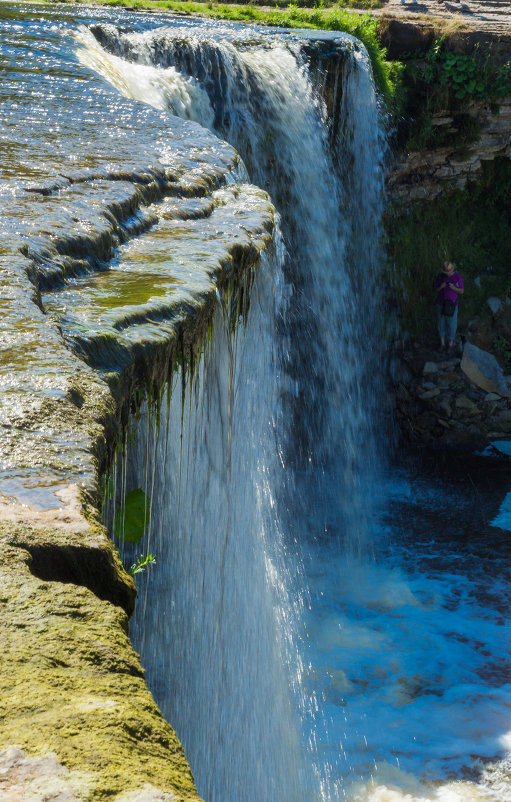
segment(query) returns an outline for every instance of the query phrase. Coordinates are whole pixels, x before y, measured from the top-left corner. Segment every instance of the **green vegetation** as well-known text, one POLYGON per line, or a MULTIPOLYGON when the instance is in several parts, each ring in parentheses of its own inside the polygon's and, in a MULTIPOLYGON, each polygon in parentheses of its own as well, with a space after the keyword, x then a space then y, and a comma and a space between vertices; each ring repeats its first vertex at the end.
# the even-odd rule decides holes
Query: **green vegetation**
POLYGON ((141 554, 137 559, 136 563, 132 564, 129 570, 129 574, 133 576, 144 571, 146 567, 156 564, 156 559, 154 555, 148 553, 145 557, 141 554))
POLYGON ((400 112, 403 119, 399 126, 398 146, 406 146, 411 150, 419 150, 454 144, 459 147, 475 142, 479 133, 479 122, 470 112, 470 107, 475 101, 490 100, 496 107, 501 98, 511 93, 511 63, 495 66, 488 53, 476 48, 471 54, 453 52, 447 37, 443 36, 435 41, 428 51, 402 54, 403 64, 398 92, 400 112), (433 125, 433 115, 447 111, 453 122, 448 125, 433 125))
POLYGON ((146 532, 150 517, 150 510, 149 499, 142 489, 138 488, 131 491, 126 495, 123 503, 116 513, 114 523, 114 530, 115 534, 126 542, 137 543, 142 539, 146 532))
POLYGON ((481 180, 467 186, 465 190, 456 190, 439 198, 414 203, 410 210, 397 209, 388 213, 386 224, 390 275, 389 280, 395 287, 395 301, 401 320, 401 328, 414 337, 431 337, 435 331, 433 281, 444 260, 450 258, 455 262, 464 279, 465 291, 460 307, 460 330, 476 314, 488 317, 488 324, 480 326, 481 345, 492 346, 496 335, 502 337, 507 336, 511 307, 505 305, 496 322, 492 320, 486 305, 487 297, 494 296, 503 299, 511 295, 511 196, 509 192, 511 181, 511 162, 507 159, 498 159, 493 162, 484 163, 481 180))
POLYGON ((493 342, 493 349, 497 357, 508 371, 511 367, 511 344, 507 337, 500 335, 495 338, 493 342))

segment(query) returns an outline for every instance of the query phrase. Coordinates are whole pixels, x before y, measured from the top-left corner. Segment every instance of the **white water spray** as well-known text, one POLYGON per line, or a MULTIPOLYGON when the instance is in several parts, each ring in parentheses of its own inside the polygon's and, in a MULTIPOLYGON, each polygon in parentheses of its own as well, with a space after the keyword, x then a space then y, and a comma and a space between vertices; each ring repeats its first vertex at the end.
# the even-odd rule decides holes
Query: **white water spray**
MULTIPOLYGON (((237 333, 232 344, 217 314, 215 344, 186 395, 182 425, 180 392, 171 395, 168 436, 159 432, 164 445, 147 442, 157 436, 152 426, 140 428, 148 436, 128 462, 137 476, 127 486, 140 484, 144 465, 159 465, 152 499, 157 531, 147 548, 157 553, 162 572, 136 614, 134 635, 156 697, 182 738, 201 792, 209 801, 249 802, 330 800, 343 798, 338 776, 320 756, 316 725, 322 715, 313 689, 305 690, 297 621, 304 591, 292 581, 301 564, 288 551, 306 519, 325 508, 324 472, 337 475, 336 518, 342 520, 351 551, 358 552, 365 535, 369 478, 375 463, 370 410, 374 410, 375 386, 366 349, 370 335, 374 357, 375 292, 381 187, 380 142, 375 95, 367 60, 348 37, 345 43, 349 64, 342 73, 342 130, 333 146, 323 100, 316 94, 298 44, 275 36, 262 47, 175 30, 123 36, 103 26, 98 37, 115 55, 105 52, 94 62, 109 80, 122 66, 121 55, 137 60, 126 68, 159 86, 177 66, 182 82, 199 81, 210 100, 202 123, 209 126, 212 108, 215 128, 241 152, 253 180, 267 188, 283 213, 288 256, 285 269, 293 288, 284 323, 270 303, 260 304, 261 286, 253 297, 246 333, 237 333), (364 194, 354 206, 349 199, 351 191, 364 194)), ((144 100, 144 83, 130 95, 144 100)), ((180 113, 170 100, 167 109, 180 113)))
POLYGON ((296 697, 300 668, 293 652, 294 607, 290 593, 294 558, 286 550, 274 512, 274 481, 281 469, 275 447, 275 428, 279 426, 279 377, 274 326, 283 297, 282 253, 269 264, 265 256, 250 292, 250 305, 245 311, 245 321, 232 336, 229 323, 233 298, 220 298, 213 325, 214 332, 183 392, 180 371, 162 404, 161 423, 139 421, 137 441, 129 450, 126 490, 142 485, 151 494, 152 526, 144 546, 157 555, 158 566, 142 578, 132 634, 147 671, 149 684, 166 717, 172 722, 182 740, 201 794, 207 801, 284 799, 293 802, 317 798, 303 757, 296 697))
MULTIPOLYGON (((177 68, 185 80, 199 81, 214 110, 214 129, 239 150, 252 180, 267 189, 282 215, 284 236, 288 252, 286 274, 294 288, 281 347, 281 361, 288 378, 285 386, 288 436, 285 454, 287 466, 306 473, 308 507, 301 515, 323 508, 323 471, 338 475, 336 515, 344 519, 343 529, 352 553, 364 551, 371 486, 377 473, 374 431, 380 426, 378 401, 381 397, 381 328, 378 249, 382 198, 382 139, 374 87, 367 55, 353 37, 338 35, 343 64, 337 68, 340 111, 333 143, 324 101, 315 91, 299 42, 280 36, 267 36, 255 44, 252 33, 220 29, 213 31, 166 28, 142 34, 120 34, 111 26, 102 26, 99 37, 109 50, 130 59, 129 67, 152 69, 154 82, 169 69, 177 68)), ((202 123, 209 126, 209 110, 202 123)), ((296 497, 293 480, 289 492, 296 497)))

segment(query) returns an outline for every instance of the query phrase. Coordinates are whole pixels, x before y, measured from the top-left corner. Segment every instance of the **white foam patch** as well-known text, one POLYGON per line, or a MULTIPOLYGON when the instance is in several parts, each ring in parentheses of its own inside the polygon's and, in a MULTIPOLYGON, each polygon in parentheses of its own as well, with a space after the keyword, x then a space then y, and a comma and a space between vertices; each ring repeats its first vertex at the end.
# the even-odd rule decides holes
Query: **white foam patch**
POLYGON ((491 525, 511 532, 511 492, 506 495, 497 515, 490 523, 491 525))
POLYGON ((181 118, 198 122, 211 129, 214 119, 214 114, 207 93, 194 78, 182 76, 174 67, 162 68, 129 62, 104 50, 87 28, 81 27, 75 34, 76 40, 80 46, 77 53, 80 64, 98 73, 126 97, 143 102, 157 109, 170 111, 181 118))
MULTIPOLYGON (((400 544, 396 529, 392 534, 393 546, 385 563, 349 559, 334 543, 313 545, 310 560, 315 572, 310 576, 312 607, 308 624, 311 671, 306 680, 321 701, 322 725, 316 728, 316 736, 333 772, 340 776, 341 798, 354 802, 511 802, 510 773, 500 772, 498 786, 487 778, 489 765, 494 775, 511 746, 509 715, 511 704, 508 631, 501 613, 492 607, 491 598, 503 600, 509 589, 498 573, 491 576, 491 593, 479 559, 457 553, 457 542, 453 534, 452 547, 432 529, 430 542, 426 538, 416 543, 411 533, 400 544)), ((435 500, 435 488, 419 482, 403 499, 406 516, 415 504, 428 511, 435 500)), ((462 500, 458 512, 463 516, 466 502, 462 500)), ((442 490, 436 494, 436 507, 442 490)))

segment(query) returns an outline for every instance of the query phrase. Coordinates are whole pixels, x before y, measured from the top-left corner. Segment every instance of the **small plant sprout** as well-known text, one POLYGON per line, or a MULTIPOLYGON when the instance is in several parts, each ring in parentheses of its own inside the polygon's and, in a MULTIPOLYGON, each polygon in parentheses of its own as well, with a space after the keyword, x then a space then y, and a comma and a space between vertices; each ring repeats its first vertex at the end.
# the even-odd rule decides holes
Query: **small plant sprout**
POLYGON ((156 564, 156 560, 155 556, 151 554, 147 554, 145 557, 141 555, 137 558, 137 562, 132 564, 128 572, 133 576, 144 571, 146 567, 156 564))

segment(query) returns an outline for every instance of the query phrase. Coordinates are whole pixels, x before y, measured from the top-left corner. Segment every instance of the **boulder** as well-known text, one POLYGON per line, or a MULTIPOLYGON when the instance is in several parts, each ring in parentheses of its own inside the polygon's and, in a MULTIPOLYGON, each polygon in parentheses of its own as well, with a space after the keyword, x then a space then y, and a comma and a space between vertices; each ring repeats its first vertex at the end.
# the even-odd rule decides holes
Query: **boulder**
POLYGON ((496 315, 500 310, 502 306, 501 300, 496 297, 492 296, 487 299, 487 303, 492 313, 492 315, 496 315))
POLYGON ((428 400, 433 398, 439 395, 441 391, 437 388, 432 388, 434 389, 428 389, 423 392, 419 393, 418 396, 421 400, 428 400))
POLYGON ((466 377, 474 384, 489 393, 496 393, 504 397, 510 397, 511 395, 504 378, 503 371, 494 356, 472 344, 467 342, 464 347, 461 363, 461 368, 466 377))

